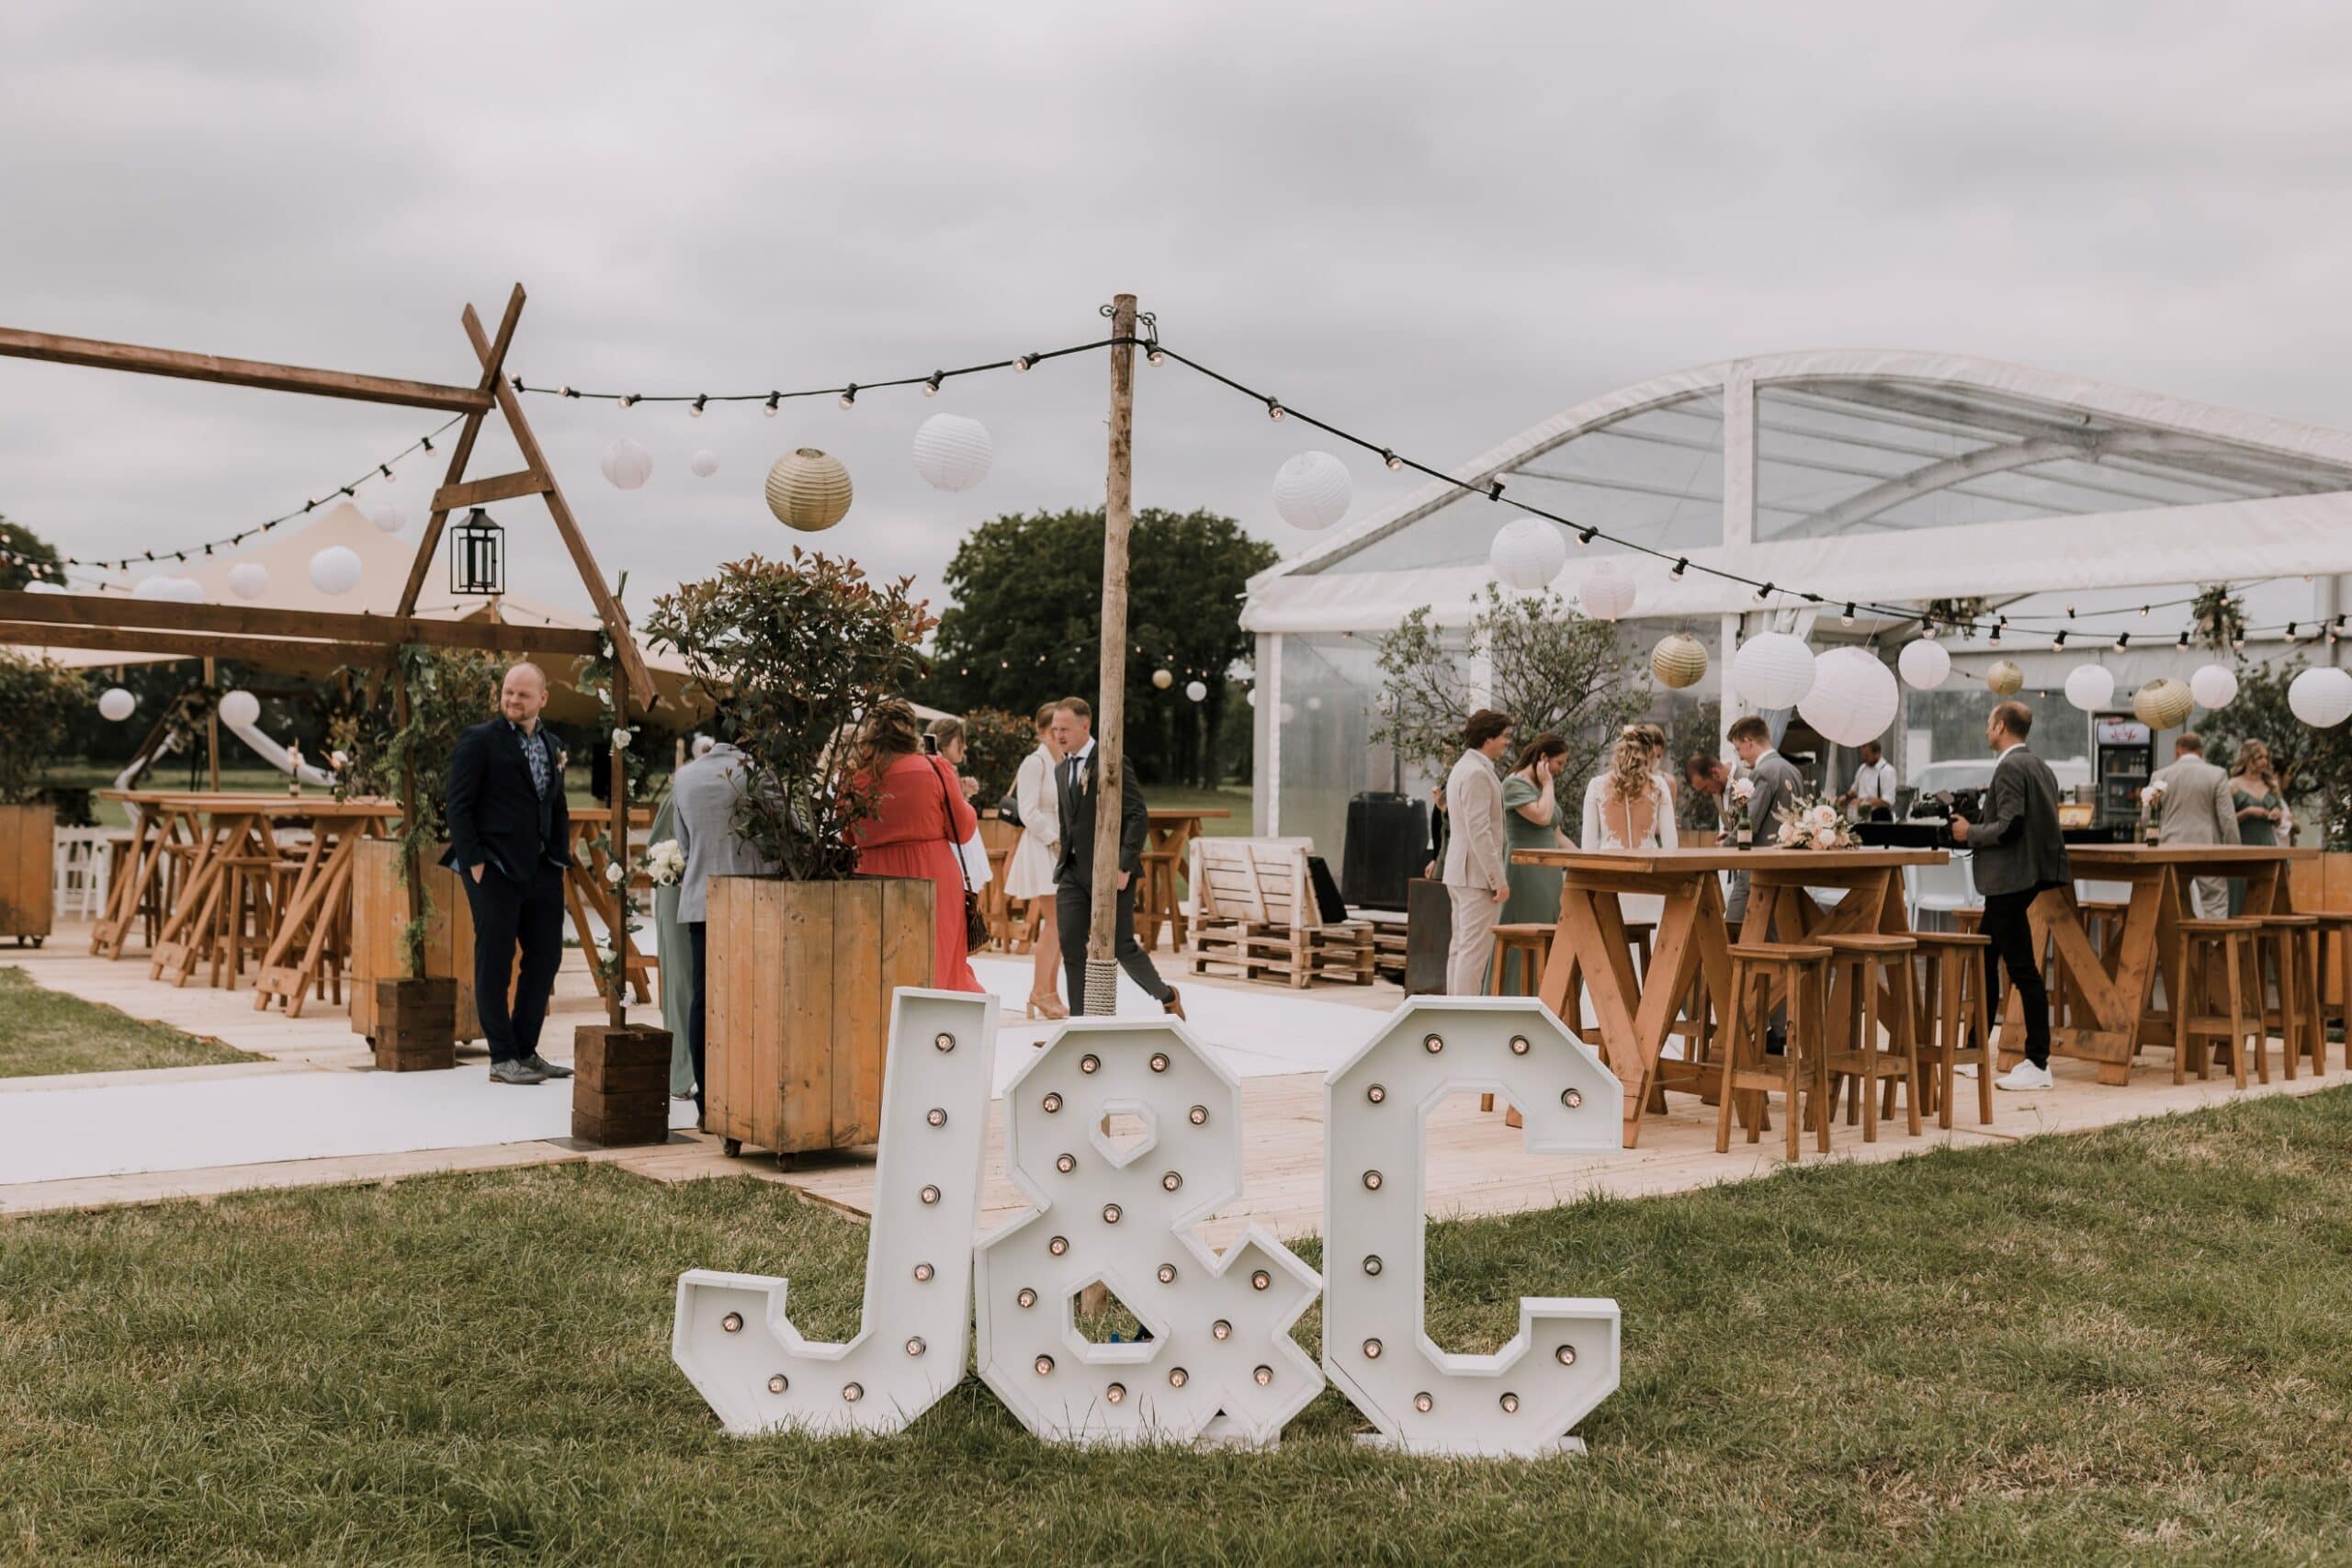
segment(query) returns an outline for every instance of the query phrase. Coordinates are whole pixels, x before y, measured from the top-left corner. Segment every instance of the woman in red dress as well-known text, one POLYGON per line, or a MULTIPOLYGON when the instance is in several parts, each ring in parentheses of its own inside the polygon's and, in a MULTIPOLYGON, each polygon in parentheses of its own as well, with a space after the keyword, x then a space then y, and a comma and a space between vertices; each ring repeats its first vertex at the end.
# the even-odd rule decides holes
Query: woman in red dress
POLYGON ((951 766, 938 756, 922 753, 917 716, 906 703, 890 698, 876 705, 864 722, 853 767, 853 790, 871 797, 873 815, 854 826, 850 836, 859 849, 858 875, 929 878, 935 888, 934 988, 984 992, 969 964, 966 940, 965 876, 955 847, 977 833, 977 818, 951 766))

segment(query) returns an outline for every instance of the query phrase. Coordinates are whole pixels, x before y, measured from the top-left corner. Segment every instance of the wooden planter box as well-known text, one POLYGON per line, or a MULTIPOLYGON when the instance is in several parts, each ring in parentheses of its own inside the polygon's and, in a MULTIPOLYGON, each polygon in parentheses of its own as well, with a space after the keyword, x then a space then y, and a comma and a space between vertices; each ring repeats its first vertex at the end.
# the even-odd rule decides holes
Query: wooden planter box
POLYGON ((39 945, 51 932, 52 921, 56 812, 52 805, 0 805, 0 939, 15 937, 18 945, 39 945))
POLYGON ((673 1037, 668 1031, 645 1025, 582 1025, 576 1030, 571 1126, 573 1139, 605 1146, 659 1144, 668 1141, 673 1037))
MULTIPOLYGON (((400 885, 398 840, 371 839, 358 844, 354 869, 350 968, 353 980, 350 1009, 353 1030, 375 1041, 379 1033, 377 982, 405 978, 398 936, 409 918, 409 901, 400 885)), ((425 851, 424 878, 432 911, 424 945, 425 976, 453 982, 454 1041, 470 1043, 481 1036, 473 988, 474 944, 470 908, 454 871, 435 863, 441 846, 425 851)))
MULTIPOLYGON (((2352 852, 2324 852, 2316 860, 2290 862, 2288 866, 2292 907, 2302 913, 2352 909, 2352 852)), ((2346 978, 2335 954, 2326 955, 2327 1001, 2342 1001, 2346 978)))
POLYGON ((882 1083, 894 989, 933 984, 934 886, 929 880, 878 878, 810 884, 769 878, 719 877, 709 883, 707 938, 705 1126, 733 1154, 745 1143, 784 1155, 873 1144, 879 1137, 882 1083))
POLYGON ((447 1070, 455 1068, 458 983, 448 978, 379 979, 354 994, 355 1009, 361 994, 368 996, 375 1027, 371 1042, 376 1068, 386 1071, 447 1070))

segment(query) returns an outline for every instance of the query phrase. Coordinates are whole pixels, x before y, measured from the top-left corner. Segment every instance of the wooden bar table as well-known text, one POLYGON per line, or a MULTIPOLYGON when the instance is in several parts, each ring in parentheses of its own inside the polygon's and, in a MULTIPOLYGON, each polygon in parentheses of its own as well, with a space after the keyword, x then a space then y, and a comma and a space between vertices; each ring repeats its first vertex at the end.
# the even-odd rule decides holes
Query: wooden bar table
POLYGON ((101 790, 97 798, 130 805, 134 817, 131 837, 110 885, 107 908, 93 928, 90 953, 115 961, 122 957, 133 928, 141 923, 143 910, 153 909, 159 919, 169 911, 171 888, 170 869, 175 854, 186 854, 198 835, 195 813, 178 808, 169 792, 101 790))
MULTIPOLYGON (((2199 877, 2235 877, 2246 880, 2245 915, 2293 913, 2289 864, 2319 857, 2320 851, 2282 846, 2070 844, 2067 854, 2075 878, 2129 883, 2132 888, 2120 938, 2105 955, 2094 951, 2078 918, 2072 884, 2046 890, 2030 906, 2029 916, 2035 952, 2052 955, 2056 973, 2045 977, 2053 998, 2062 993, 2061 980, 2091 1022, 2052 1026, 2052 1053, 2097 1063, 2100 1083, 2122 1085, 2141 1047, 2175 1043, 2172 1012, 2181 994, 2183 944, 2177 923, 2188 915, 2189 886, 2199 877), (2165 977, 2165 1008, 2154 1009, 2154 980, 2160 971, 2165 977)), ((2006 1065, 2022 1057, 2021 1004, 2010 987, 2002 1012, 2001 1057, 2006 1065)))
POLYGON ((1204 820, 1228 820, 1232 813, 1225 808, 1151 807, 1148 811, 1148 829, 1143 865, 1144 885, 1136 902, 1135 922, 1139 942, 1148 952, 1155 949, 1162 922, 1172 926, 1174 946, 1182 950, 1187 940, 1186 922, 1175 886, 1187 863, 1188 846, 1204 820))
MULTIPOLYGON (((1729 995, 1730 944, 1719 874, 1738 870, 1750 875, 1749 906, 1740 936, 1745 942, 1793 942, 1832 934, 1909 934, 1901 874, 1905 866, 1941 864, 1948 858, 1942 851, 1887 849, 1823 850, 1707 848, 1641 851, 1521 850, 1512 856, 1520 863, 1555 868, 1563 873, 1561 914, 1537 996, 1579 1035, 1584 1032, 1571 977, 1578 974, 1592 997, 1603 1058, 1625 1085, 1623 1146, 1637 1145, 1640 1115, 1664 1089, 1709 1092, 1698 1064, 1660 1058, 1695 978, 1703 973, 1711 997, 1729 995), (1637 978, 1617 899, 1625 894, 1658 896, 1664 900, 1647 973, 1637 978), (1825 908, 1804 894, 1813 888, 1842 890, 1838 905, 1825 908)), ((1883 1005, 1914 1005, 1909 995, 1883 1005)))

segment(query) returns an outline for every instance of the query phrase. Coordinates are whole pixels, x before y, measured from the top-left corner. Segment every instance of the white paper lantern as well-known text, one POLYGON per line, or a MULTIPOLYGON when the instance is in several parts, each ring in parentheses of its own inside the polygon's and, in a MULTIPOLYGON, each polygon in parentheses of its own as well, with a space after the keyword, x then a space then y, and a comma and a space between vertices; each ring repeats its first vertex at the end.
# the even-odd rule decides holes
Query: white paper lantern
POLYGON ((2290 708, 2298 719, 2315 728, 2327 729, 2352 716, 2352 673, 2335 667, 2314 667, 2299 672, 2290 683, 2288 697, 2290 708))
POLYGON ((1579 604, 1587 616, 1613 622, 1623 617, 1633 606, 1635 596, 1635 585, 1631 578, 1612 565, 1604 562, 1593 570, 1585 579, 1579 590, 1579 604))
POLYGON ((765 481, 765 499, 773 514, 788 526, 802 532, 822 531, 838 524, 850 509, 853 499, 852 480, 842 462, 820 449, 804 447, 785 455, 773 465, 765 481))
POLYGON ((231 568, 227 574, 227 583, 232 592, 241 598, 248 600, 259 599, 268 591, 269 574, 266 568, 255 562, 242 562, 231 568))
POLYGON ((1277 513, 1288 525, 1306 531, 1322 531, 1342 519, 1351 502, 1351 474, 1341 460, 1326 451, 1310 450, 1293 455, 1279 467, 1272 489, 1277 513))
POLYGON ((318 590, 329 595, 340 595, 348 592, 358 585, 364 570, 361 558, 348 547, 332 546, 316 552, 311 558, 308 569, 310 580, 318 590))
POLYGON ((2193 697, 2198 705, 2209 710, 2217 710, 2226 706, 2238 694, 2238 682, 2233 671, 2224 665, 2210 664, 2200 668, 2192 674, 2188 683, 2193 697))
POLYGON ((103 717, 112 722, 120 722, 130 717, 136 708, 136 703, 132 694, 118 685, 106 690, 97 700, 98 710, 103 717))
POLYGON ((170 580, 166 574, 157 573, 142 577, 133 585, 132 595, 136 600, 163 601, 171 599, 170 580))
POLYGON ((1736 693, 1761 709, 1786 709, 1793 706, 1805 696, 1815 683, 1816 660, 1803 639, 1786 633, 1765 631, 1741 644, 1732 657, 1732 671, 1736 693))
POLYGON ((1903 680, 1916 690, 1931 691, 1939 687, 1949 674, 1951 662, 1948 650, 1937 640, 1921 637, 1905 644, 1898 656, 1898 667, 1903 680))
POLYGON ((202 603, 205 599, 201 584, 192 578, 163 574, 152 574, 140 580, 133 589, 133 596, 138 599, 161 602, 202 603))
POLYGON ((2076 667, 2067 674, 2064 683, 2064 694, 2071 705, 2085 712, 2096 712, 2109 705, 2113 698, 2115 684, 2113 673, 2101 665, 2086 663, 2076 667))
POLYGON ((709 449, 700 449, 694 453, 689 464, 692 473, 697 477, 707 478, 716 474, 719 466, 719 460, 717 453, 709 449))
POLYGON ((249 727, 256 723, 260 716, 260 702, 253 693, 240 689, 226 693, 220 701, 218 712, 220 721, 234 729, 249 727))
POLYGON ((1199 703, 1204 701, 1207 694, 1207 687, 1204 682, 1194 680, 1187 683, 1184 689, 1185 695, 1193 702, 1199 703))
POLYGON ((1566 563, 1566 546, 1557 527, 1544 519, 1527 517, 1510 523, 1498 531, 1490 548, 1490 566, 1495 577, 1508 587, 1529 591, 1544 589, 1557 577, 1566 563))
POLYGON ((65 586, 40 579, 35 579, 27 582, 22 591, 33 594, 58 594, 70 592, 65 586))
POLYGON ((1815 660, 1815 678, 1810 690, 1798 705, 1799 714, 1824 738, 1841 746, 1858 746, 1881 736, 1894 720, 1901 698, 1894 674, 1867 649, 1849 646, 1832 649, 1815 660))
POLYGON ((942 412, 926 419, 914 434, 913 457, 918 474, 933 488, 950 491, 966 491, 979 483, 989 472, 993 460, 993 443, 986 426, 974 418, 942 412))
POLYGON ((397 535, 405 526, 406 519, 405 510, 396 502, 385 502, 369 508, 368 514, 369 520, 378 530, 388 535, 397 535))
POLYGON ((650 452, 631 437, 617 437, 604 449, 599 464, 605 476, 616 489, 636 490, 647 481, 652 472, 653 460, 650 452))
POLYGON ((1652 673, 1659 683, 1672 689, 1688 689, 1703 678, 1710 662, 1705 644, 1688 633, 1674 632, 1662 638, 1655 645, 1651 658, 1652 673))
POLYGON ((1257 696, 1254 687, 1245 690, 1245 703, 1253 709, 1257 705, 1257 696))

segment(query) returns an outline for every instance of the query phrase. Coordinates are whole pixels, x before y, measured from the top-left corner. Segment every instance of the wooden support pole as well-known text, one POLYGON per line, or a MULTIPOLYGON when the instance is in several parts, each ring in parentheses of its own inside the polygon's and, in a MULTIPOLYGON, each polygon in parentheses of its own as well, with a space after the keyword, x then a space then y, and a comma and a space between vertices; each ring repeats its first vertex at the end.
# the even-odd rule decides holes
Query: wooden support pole
POLYGON ((202 661, 202 674, 205 686, 213 692, 214 700, 208 716, 208 743, 209 789, 217 795, 221 789, 219 752, 220 744, 219 694, 217 690, 217 671, 215 659, 208 655, 202 661))
MULTIPOLYGON (((399 874, 411 920, 425 918, 425 897, 414 836, 420 819, 413 746, 403 745, 400 784, 401 845, 399 874)), ((405 732, 410 721, 410 704, 403 666, 395 649, 392 676, 396 728, 405 732)), ((402 943, 403 972, 408 979, 424 979, 422 947, 416 948, 412 958, 408 944, 402 943)), ((462 865, 456 874, 461 878, 469 874, 462 865)))
POLYGON ((1127 613, 1128 538, 1132 525, 1132 447, 1136 296, 1123 293, 1114 299, 1111 388, 1096 735, 1097 790, 1093 880, 1087 946, 1085 1014, 1108 1016, 1114 1010, 1117 970, 1114 956, 1114 936, 1120 870, 1121 806, 1124 778, 1124 698, 1127 613))
MULTIPOLYGON (((608 1021, 614 1028, 625 1027, 629 976, 628 973, 629 874, 629 834, 627 749, 612 745, 608 773, 608 803, 612 810, 611 852, 614 863, 621 869, 621 880, 612 887, 611 923, 607 940, 615 959, 613 978, 606 997, 608 1021)), ((613 723, 616 732, 628 726, 628 693, 626 682, 615 680, 613 696, 613 723)))

